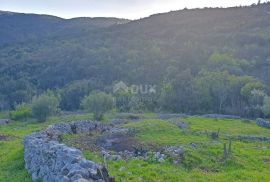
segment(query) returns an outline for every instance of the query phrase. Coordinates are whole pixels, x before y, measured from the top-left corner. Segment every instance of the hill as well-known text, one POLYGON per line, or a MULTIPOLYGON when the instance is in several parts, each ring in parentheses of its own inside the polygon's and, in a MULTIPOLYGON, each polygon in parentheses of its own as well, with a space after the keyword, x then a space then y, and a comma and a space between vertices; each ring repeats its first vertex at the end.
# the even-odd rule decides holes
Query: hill
POLYGON ((121 80, 129 84, 156 84, 159 89, 159 94, 153 105, 158 105, 166 110, 177 112, 199 113, 204 112, 216 112, 242 115, 250 112, 251 102, 251 90, 262 90, 265 94, 269 94, 270 74, 269 70, 270 66, 270 29, 270 3, 245 7, 223 8, 188 9, 155 15, 140 20, 132 21, 113 19, 94 19, 82 18, 67 20, 49 16, 16 14, 1 15, 3 27, 1 31, 2 48, 0 50, 0 69, 1 81, 5 83, 1 92, 3 100, 8 100, 7 106, 14 107, 14 103, 30 100, 31 96, 49 89, 65 89, 82 80, 88 80, 91 84, 91 90, 99 90, 106 91, 110 90, 114 83, 121 80), (209 78, 218 76, 217 83, 209 78), (208 88, 204 88, 205 83, 211 83, 208 88), (9 95, 12 90, 20 93, 9 95), (12 44, 3 46, 4 41, 12 44), (218 83, 226 86, 217 88, 218 83), (10 29, 15 33, 9 35, 10 29), (205 101, 201 98, 210 98, 205 101), (250 91, 244 92, 245 88, 250 91), (235 81, 237 86, 233 86, 235 81))
POLYGON ((30 41, 39 41, 45 38, 52 37, 67 35, 77 34, 88 31, 101 28, 105 28, 110 26, 124 23, 128 22, 128 20, 113 18, 85 18, 63 19, 58 17, 46 15, 29 14, 0 11, 0 16, 1 28, 0 32, 1 36, 0 42, 0 46, 6 44, 20 43, 30 41))

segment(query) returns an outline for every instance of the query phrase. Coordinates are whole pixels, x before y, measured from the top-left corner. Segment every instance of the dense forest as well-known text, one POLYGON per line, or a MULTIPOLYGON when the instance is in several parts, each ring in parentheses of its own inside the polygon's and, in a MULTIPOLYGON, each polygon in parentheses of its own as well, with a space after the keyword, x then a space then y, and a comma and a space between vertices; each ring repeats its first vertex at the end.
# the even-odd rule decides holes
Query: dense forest
POLYGON ((168 112, 194 114, 217 113, 239 115, 249 117, 257 117, 270 114, 270 52, 270 2, 246 7, 189 9, 154 15, 147 18, 133 21, 113 18, 77 18, 68 20, 51 16, 5 12, 0 12, 0 110, 11 110, 23 103, 29 103, 38 95, 48 92, 53 93, 60 101, 61 110, 72 111, 80 109, 82 99, 90 93, 98 91, 113 95, 116 101, 116 109, 122 112, 138 112, 145 111, 168 112), (157 91, 149 94, 120 92, 114 93, 112 87, 121 80, 128 85, 156 85, 157 91))

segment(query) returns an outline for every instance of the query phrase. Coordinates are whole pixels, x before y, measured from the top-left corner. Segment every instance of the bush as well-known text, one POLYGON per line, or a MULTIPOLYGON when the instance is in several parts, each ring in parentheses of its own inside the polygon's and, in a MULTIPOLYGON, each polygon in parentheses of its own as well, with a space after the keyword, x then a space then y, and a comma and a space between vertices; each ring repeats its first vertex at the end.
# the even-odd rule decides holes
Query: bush
POLYGON ((13 120, 21 120, 26 121, 30 116, 31 118, 32 113, 31 109, 28 105, 23 103, 24 104, 17 105, 15 109, 15 110, 10 112, 10 118, 13 120))
POLYGON ((108 94, 101 92, 97 93, 92 93, 88 96, 83 99, 81 103, 81 107, 85 110, 90 111, 88 112, 93 112, 94 116, 94 119, 99 120, 101 120, 106 112, 111 110, 112 109, 114 104, 114 100, 112 96, 108 94))
POLYGON ((49 92, 42 95, 34 97, 32 103, 32 112, 34 117, 40 121, 45 121, 47 118, 48 117, 53 115, 57 113, 59 109, 59 101, 57 97, 51 92, 49 92))

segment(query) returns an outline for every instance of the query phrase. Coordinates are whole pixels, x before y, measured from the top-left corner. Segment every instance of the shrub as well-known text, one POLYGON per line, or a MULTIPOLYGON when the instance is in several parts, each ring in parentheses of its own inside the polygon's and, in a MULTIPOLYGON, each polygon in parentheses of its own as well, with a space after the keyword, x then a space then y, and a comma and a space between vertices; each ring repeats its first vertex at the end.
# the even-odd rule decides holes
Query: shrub
POLYGON ((40 121, 45 121, 47 118, 48 117, 53 115, 56 114, 59 109, 59 102, 58 98, 51 92, 49 92, 42 95, 34 97, 32 103, 32 112, 34 117, 40 121))
POLYGON ((15 110, 10 112, 10 118, 14 120, 21 120, 26 121, 30 116, 31 118, 32 112, 31 108, 26 104, 24 102, 23 104, 17 105, 15 109, 15 110))
POLYGON ((94 119, 99 120, 101 120, 106 112, 111 110, 112 109, 114 104, 114 100, 112 96, 108 94, 101 92, 97 93, 92 93, 88 96, 83 99, 81 103, 81 107, 85 110, 91 112, 93 112, 94 116, 94 119))

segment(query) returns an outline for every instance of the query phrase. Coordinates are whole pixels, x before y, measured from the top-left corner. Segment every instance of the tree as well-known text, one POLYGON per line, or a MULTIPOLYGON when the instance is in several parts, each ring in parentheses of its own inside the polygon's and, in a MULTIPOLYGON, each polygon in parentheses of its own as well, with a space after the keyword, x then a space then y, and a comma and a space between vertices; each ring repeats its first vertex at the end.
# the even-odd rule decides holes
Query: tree
POLYGON ((43 94, 39 96, 35 96, 33 99, 32 104, 32 112, 34 117, 40 121, 44 121, 48 118, 47 117, 51 116, 55 114, 59 111, 59 100, 53 93, 49 91, 49 92, 43 94))
POLYGON ((81 81, 76 81, 64 87, 61 91, 61 98, 60 105, 61 109, 71 111, 79 109, 80 105, 80 102, 84 96, 89 94, 92 89, 99 86, 99 83, 94 82, 96 81, 88 80, 83 80, 81 81))
POLYGON ((193 102, 195 101, 194 97, 193 82, 193 77, 190 70, 186 70, 180 73, 176 70, 171 69, 169 70, 168 71, 167 80, 163 83, 160 95, 159 102, 163 109, 164 109, 171 112, 178 112, 189 113, 194 112, 194 107, 197 105, 193 102))
POLYGON ((270 97, 267 96, 265 97, 264 98, 263 108, 262 109, 265 116, 269 116, 270 114, 270 97))
POLYGON ((255 81, 248 83, 241 89, 241 93, 245 98, 247 102, 248 106, 247 107, 247 111, 246 111, 249 116, 256 117, 261 117, 262 113, 262 107, 265 95, 265 85, 258 81, 255 81))
POLYGON ((106 112, 111 110, 113 108, 114 104, 114 100, 112 96, 103 92, 94 92, 84 98, 81 102, 81 107, 85 110, 91 112, 93 112, 94 116, 94 119, 99 120, 101 120, 106 112))
POLYGON ((32 112, 31 107, 24 103, 23 104, 17 105, 15 110, 10 112, 10 115, 11 119, 16 120, 21 120, 26 121, 32 114, 32 112))
POLYGON ((210 104, 210 108, 212 107, 213 112, 222 113, 224 109, 224 105, 229 97, 229 91, 230 87, 229 86, 229 81, 230 75, 227 71, 221 72, 209 72, 204 70, 200 73, 199 77, 195 80, 196 87, 199 92, 200 98, 208 98, 207 100, 203 99, 205 103, 203 107, 210 104))
POLYGON ((116 109, 117 107, 118 111, 122 112, 126 112, 130 111, 130 107, 131 108, 129 103, 130 103, 132 96, 133 96, 132 93, 123 91, 117 91, 119 92, 114 93, 115 101, 116 109))

